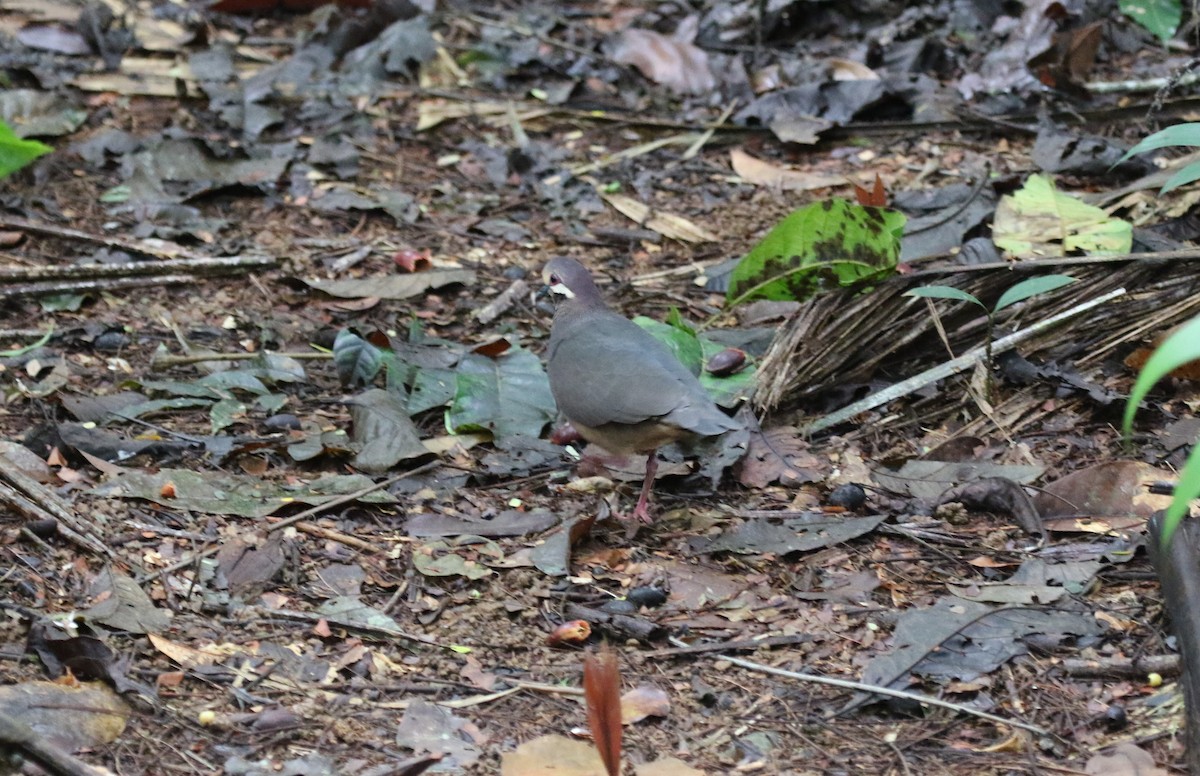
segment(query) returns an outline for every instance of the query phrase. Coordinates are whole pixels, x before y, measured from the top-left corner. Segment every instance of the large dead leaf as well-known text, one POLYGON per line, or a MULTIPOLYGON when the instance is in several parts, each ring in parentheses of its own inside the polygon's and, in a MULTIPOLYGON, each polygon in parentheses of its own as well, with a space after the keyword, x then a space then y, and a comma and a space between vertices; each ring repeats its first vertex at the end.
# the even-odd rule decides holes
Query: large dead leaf
POLYGON ((559 736, 541 736, 522 744, 514 751, 501 755, 501 776, 606 776, 606 769, 597 751, 588 743, 559 736))
POLYGON ((619 34, 610 44, 608 54, 613 61, 635 67, 646 77, 676 93, 695 94, 711 91, 716 85, 716 80, 710 70, 707 53, 690 43, 695 34, 698 17, 693 16, 683 20, 673 35, 669 37, 657 32, 641 29, 628 29, 619 34))
POLYGON ((846 185, 848 181, 845 175, 810 172, 788 169, 754 157, 739 148, 735 148, 730 153, 730 159, 733 170, 743 181, 780 190, 808 190, 846 185))
POLYGON ((330 295, 341 298, 362 298, 371 297, 396 300, 409 298, 430 290, 453 284, 472 285, 475 281, 475 274, 472 270, 456 268, 443 268, 417 273, 388 275, 383 277, 360 278, 337 280, 302 280, 304 284, 330 295))
POLYGON ((1065 476, 1041 489, 1034 498, 1034 503, 1043 519, 1056 517, 1089 518, 1135 517, 1140 521, 1149 518, 1155 511, 1167 508, 1172 495, 1151 493, 1150 485, 1173 479, 1170 473, 1145 463, 1133 461, 1113 461, 1095 465, 1065 476))
POLYGON ((668 238, 688 243, 714 242, 720 239, 715 234, 687 219, 674 214, 656 211, 644 204, 630 197, 616 194, 604 194, 602 198, 620 212, 640 225, 653 230, 668 238))
POLYGON ((0 708, 25 724, 38 736, 59 748, 71 752, 102 745, 113 741, 124 731, 127 719, 131 713, 124 701, 107 685, 96 682, 71 686, 39 681, 0 687, 0 708))

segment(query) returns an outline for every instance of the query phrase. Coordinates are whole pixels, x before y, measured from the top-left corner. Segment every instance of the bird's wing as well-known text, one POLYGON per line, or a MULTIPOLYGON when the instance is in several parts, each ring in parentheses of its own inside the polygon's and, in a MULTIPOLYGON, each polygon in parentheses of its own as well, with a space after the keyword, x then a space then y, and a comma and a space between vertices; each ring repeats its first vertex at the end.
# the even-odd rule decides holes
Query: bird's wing
POLYGON ((699 402, 696 392, 704 393, 696 379, 665 346, 631 322, 618 316, 589 319, 587 327, 573 326, 554 342, 549 365, 552 389, 560 409, 568 418, 594 428, 611 423, 633 424, 656 418, 663 418, 699 402))

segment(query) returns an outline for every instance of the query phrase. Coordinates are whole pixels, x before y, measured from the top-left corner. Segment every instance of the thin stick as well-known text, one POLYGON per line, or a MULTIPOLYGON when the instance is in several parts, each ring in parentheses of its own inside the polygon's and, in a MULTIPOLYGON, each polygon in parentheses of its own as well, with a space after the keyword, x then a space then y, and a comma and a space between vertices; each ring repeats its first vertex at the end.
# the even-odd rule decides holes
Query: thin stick
MULTIPOLYGON (((712 659, 728 662, 750 670, 791 679, 827 685, 845 689, 898 698, 938 707, 978 717, 999 724, 1024 729, 1039 735, 1048 736, 1049 732, 1038 726, 1020 721, 1008 719, 979 710, 920 694, 836 678, 789 671, 723 654, 712 656, 712 659)), ((674 637, 669 637, 668 641, 677 647, 688 647, 686 643, 674 637)))
POLYGON ((188 276, 212 275, 271 268, 278 263, 268 256, 234 256, 210 258, 197 257, 140 261, 123 264, 90 264, 0 268, 0 282, 68 280, 157 276, 188 272, 188 276))
POLYGON ((129 240, 118 237, 100 235, 44 222, 35 222, 20 218, 0 216, 0 228, 4 228, 39 233, 51 236, 101 244, 110 247, 167 260, 186 259, 204 261, 213 261, 210 257, 198 255, 180 246, 160 241, 155 242, 129 240))
POLYGON ((331 360, 334 354, 327 352, 291 352, 259 351, 257 352, 190 354, 185 355, 155 354, 151 360, 151 369, 158 369, 211 361, 242 361, 254 359, 266 356, 275 356, 297 360, 331 360))

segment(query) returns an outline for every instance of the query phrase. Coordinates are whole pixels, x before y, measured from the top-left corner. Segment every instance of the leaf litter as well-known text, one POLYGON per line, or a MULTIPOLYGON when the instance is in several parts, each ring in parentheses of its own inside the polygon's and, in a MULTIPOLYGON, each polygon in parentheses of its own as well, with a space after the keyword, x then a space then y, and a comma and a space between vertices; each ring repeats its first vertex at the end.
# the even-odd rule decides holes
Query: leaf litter
MULTIPOLYGON (((592 745, 574 740, 512 765, 540 736, 573 733, 588 717, 553 690, 580 685, 580 650, 544 644, 555 624, 584 617, 662 714, 630 725, 623 750, 640 772, 817 771, 850 758, 868 768, 1011 770, 1004 728, 969 716, 975 710, 1030 716, 1060 737, 1021 745, 1047 767, 1103 768, 1094 754, 1137 733, 1099 724, 1112 709, 1140 711, 1161 700, 1148 682, 1082 684, 1056 669, 1066 657, 1166 652, 1163 629, 1104 626, 1158 620, 1153 585, 1103 572, 1146 560, 1138 553, 1150 482, 1180 446, 1147 446, 1148 465, 1122 476, 1085 467, 1115 457, 1108 395, 1127 390, 1132 375, 1103 354, 1130 349, 1137 331, 1165 328, 1189 315, 1188 258, 1172 264, 1144 328, 1114 317, 1087 324, 1124 338, 1096 344, 1050 333, 1028 349, 1033 378, 974 395, 952 377, 806 440, 802 420, 927 363, 981 343, 979 310, 928 308, 888 286, 916 268, 994 303, 1028 264, 995 267, 1006 232, 1014 254, 1141 250, 1137 228, 1183 201, 1129 200, 1102 215, 1067 196, 1078 188, 1115 186, 1096 165, 1066 166, 1072 146, 1035 145, 1027 108, 1141 67, 1169 74, 1179 57, 1147 43, 1127 19, 1097 27, 1094 8, 1063 19, 1052 4, 1029 3, 1018 18, 976 8, 977 54, 946 43, 958 35, 937 3, 865 23, 824 8, 796 25, 795 11, 717 3, 691 22, 663 11, 621 7, 608 19, 542 6, 448 17, 415 3, 260 17, 90 19, 89 57, 74 38, 45 36, 49 9, 3 0, 4 19, 30 23, 0 66, 20 69, 35 98, 3 94, 42 139, 71 138, 80 155, 50 154, 0 196, 26 222, 70 221, 75 232, 12 224, 29 265, 148 263, 169 239, 206 255, 268 254, 284 265, 231 280, 195 276, 175 291, 154 280, 93 290, 50 312, 62 331, 102 323, 123 336, 113 351, 60 335, 5 362, 6 431, 51 464, 52 478, 41 484, 4 459, 5 543, 15 571, 2 582, 8 652, 21 654, 28 630, 54 620, 81 631, 152 683, 129 731, 61 745, 99 763, 203 767, 217 772, 359 773, 378 767, 524 773, 592 745), (671 468, 664 510, 649 529, 604 519, 629 494, 572 477, 573 457, 540 438, 554 419, 539 360, 550 313, 519 291, 486 324, 473 313, 534 276, 550 255, 575 252, 612 278, 604 296, 631 315, 644 314, 703 366, 728 346, 714 337, 722 299, 689 283, 719 258, 745 255, 800 205, 851 199, 850 182, 886 181, 909 226, 900 242, 814 270, 802 240, 761 248, 809 289, 861 282, 803 303, 805 356, 787 345, 796 324, 780 324, 771 352, 741 345, 745 367, 704 373, 728 407, 750 399, 764 427, 671 468), (775 664, 953 698, 960 710, 861 707, 869 695, 799 682, 761 670, 775 664), (624 69, 601 41, 638 31, 660 59, 624 69), (1035 511, 1045 537, 1019 522, 1030 481, 1079 512, 1035 511), (919 461, 922 452, 970 436, 972 462, 919 461), (411 250, 434 259, 426 271, 398 275, 392 257, 411 250), (357 248, 334 263, 320 241, 349 236, 357 248), (489 691, 462 680, 471 662, 499 679, 489 691), (922 126, 960 114, 957 93, 982 120, 922 126), (860 488, 866 502, 825 503, 843 486, 860 488), (160 745, 171 736, 187 743, 187 759, 160 745), (721 476, 749 449, 735 484, 721 476), (1073 470, 1093 479, 1055 492, 1073 470), (752 393, 794 381, 770 402, 752 393), (59 87, 69 82, 95 96, 82 101, 59 87), (1038 167, 1082 179, 1028 177, 1038 167), (184 356, 156 353, 160 342, 176 342, 184 356), (718 662, 739 652, 756 668, 718 662), (1046 180, 1032 206, 1018 197, 1046 180), (861 50, 823 33, 840 28, 861 50), (898 359, 873 351, 897 341, 898 359), (185 45, 187 62, 161 56, 185 45)), ((1088 267, 1060 307, 1149 275, 1136 262, 1088 267)), ((1120 124, 1097 88, 1082 115, 1135 141, 1141 128, 1120 124)), ((66 668, 31 644, 41 663, 21 663, 16 688, 66 668)), ((13 324, 31 330, 46 312, 27 296, 13 304, 13 324)), ((1156 406, 1168 422, 1192 399, 1180 385, 1156 406)), ((1179 746, 1162 738, 1136 755, 1169 764, 1179 746)), ((1051 311, 1037 298, 1015 306, 1014 326, 1051 311)), ((87 673, 76 659, 71 672, 127 691, 116 671, 87 673)), ((1187 250, 1187 226, 1153 250, 1187 250)), ((1112 156, 1093 142, 1084 157, 1112 156)))

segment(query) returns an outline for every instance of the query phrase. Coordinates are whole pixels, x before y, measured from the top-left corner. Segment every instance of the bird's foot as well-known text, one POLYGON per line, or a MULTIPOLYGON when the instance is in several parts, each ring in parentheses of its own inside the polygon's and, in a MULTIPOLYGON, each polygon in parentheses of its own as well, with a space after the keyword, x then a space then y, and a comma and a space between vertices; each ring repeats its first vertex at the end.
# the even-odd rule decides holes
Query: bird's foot
POLYGON ((652 523, 654 519, 650 516, 648 499, 644 495, 639 500, 634 510, 627 518, 631 520, 636 520, 646 524, 652 523))

